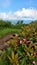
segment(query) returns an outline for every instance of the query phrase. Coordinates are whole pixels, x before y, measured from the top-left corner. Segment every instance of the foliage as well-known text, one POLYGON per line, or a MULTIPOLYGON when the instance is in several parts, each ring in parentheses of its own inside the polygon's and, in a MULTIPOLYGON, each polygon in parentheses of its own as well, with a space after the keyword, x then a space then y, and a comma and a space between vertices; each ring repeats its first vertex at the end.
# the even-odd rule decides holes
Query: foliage
POLYGON ((0 58, 1 58, 0 62, 1 62, 3 63, 0 65, 4 65, 2 64, 6 65, 34 65, 32 64, 37 65, 37 45, 36 45, 30 41, 24 38, 19 37, 21 38, 17 37, 19 36, 14 36, 13 39, 11 39, 9 43, 10 47, 5 50, 3 50, 2 54, 0 58))
POLYGON ((21 35, 26 38, 34 40, 32 41, 35 42, 36 41, 37 43, 37 22, 33 22, 25 26, 23 26, 21 27, 21 31, 20 35, 21 35))
POLYGON ((35 22, 33 22, 29 24, 24 24, 23 21, 18 21, 15 25, 8 21, 8 22, 1 20, 0 21, 0 38, 8 34, 13 34, 14 32, 15 35, 13 35, 13 39, 11 39, 7 42, 6 43, 10 46, 5 49, 0 51, 2 51, 2 53, 0 52, 1 53, 0 58, 0 65, 37 65, 37 21, 35 22), (15 33, 16 33, 17 34, 15 34, 15 33))

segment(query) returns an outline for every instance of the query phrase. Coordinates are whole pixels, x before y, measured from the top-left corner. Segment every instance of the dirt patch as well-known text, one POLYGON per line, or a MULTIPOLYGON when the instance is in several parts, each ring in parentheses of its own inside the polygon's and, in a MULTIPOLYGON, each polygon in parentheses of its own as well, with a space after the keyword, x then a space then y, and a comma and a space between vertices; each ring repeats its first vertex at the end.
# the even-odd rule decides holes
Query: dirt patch
POLYGON ((6 35, 4 38, 0 38, 0 50, 2 50, 6 48, 7 47, 8 47, 7 43, 5 43, 11 39, 13 39, 13 35, 12 34, 8 34, 10 35, 6 35))

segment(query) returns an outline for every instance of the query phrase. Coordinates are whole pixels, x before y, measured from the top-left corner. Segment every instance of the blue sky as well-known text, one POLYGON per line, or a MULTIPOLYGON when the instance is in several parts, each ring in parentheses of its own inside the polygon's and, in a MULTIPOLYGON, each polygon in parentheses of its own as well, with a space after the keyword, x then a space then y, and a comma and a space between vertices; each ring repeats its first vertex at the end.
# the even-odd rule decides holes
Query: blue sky
POLYGON ((37 0, 0 0, 0 16, 1 14, 0 19, 2 19, 15 20, 16 20, 19 19, 17 20, 21 19, 28 20, 26 19, 31 20, 36 20, 37 18, 37 0))
POLYGON ((7 12, 11 10, 13 12, 14 12, 20 9, 25 8, 33 8, 37 9, 37 0, 0 0, 0 11, 7 12))

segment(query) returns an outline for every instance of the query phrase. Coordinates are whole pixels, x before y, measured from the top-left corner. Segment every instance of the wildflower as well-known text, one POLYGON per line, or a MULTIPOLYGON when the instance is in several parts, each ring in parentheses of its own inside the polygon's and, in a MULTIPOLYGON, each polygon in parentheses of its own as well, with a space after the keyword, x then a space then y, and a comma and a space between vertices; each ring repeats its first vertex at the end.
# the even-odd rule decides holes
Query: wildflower
POLYGON ((21 41, 18 39, 17 38, 16 43, 19 43, 21 41))
POLYGON ((30 41, 27 41, 28 44, 30 44, 30 41))
POLYGON ((37 63, 35 61, 31 62, 35 65, 37 63))
POLYGON ((22 40, 20 40, 20 44, 22 44, 22 40))
POLYGON ((34 51, 34 56, 37 57, 37 53, 35 52, 34 51))
POLYGON ((25 39, 23 39, 24 43, 26 43, 28 41, 25 39))

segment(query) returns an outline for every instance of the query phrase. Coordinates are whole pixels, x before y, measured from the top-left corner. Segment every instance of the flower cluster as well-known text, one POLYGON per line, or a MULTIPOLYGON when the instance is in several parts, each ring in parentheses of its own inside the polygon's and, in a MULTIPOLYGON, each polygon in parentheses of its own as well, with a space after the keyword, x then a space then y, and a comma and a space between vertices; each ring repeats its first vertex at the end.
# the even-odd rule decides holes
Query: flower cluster
MULTIPOLYGON (((14 65, 37 65, 37 45, 36 45, 31 41, 30 40, 23 37, 19 36, 16 34, 17 35, 12 35, 14 36, 13 39, 12 38, 8 44, 11 46, 6 50, 4 55, 7 57, 5 58, 9 60, 6 61, 10 63, 10 64, 11 65, 11 64, 14 65)), ((4 56, 3 57, 4 59, 4 56)))
POLYGON ((15 43, 17 44, 15 46, 13 45, 14 47, 16 47, 16 49, 14 49, 14 52, 16 52, 16 54, 18 54, 18 58, 20 58, 19 61, 17 62, 22 63, 22 60, 23 58, 26 58, 24 59, 24 62, 26 62, 27 65, 29 63, 34 65, 36 64, 36 60, 35 59, 37 58, 37 46, 29 40, 29 39, 23 38, 22 37, 19 37, 17 36, 17 38, 15 38, 14 40, 16 39, 15 43), (16 46, 17 45, 17 47, 16 46), (23 57, 23 58, 22 57, 23 57), (22 59, 21 59, 22 58, 22 59))

